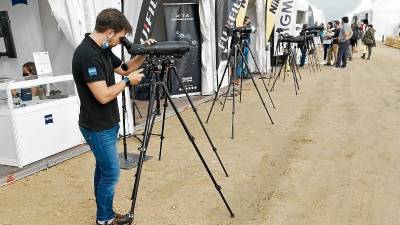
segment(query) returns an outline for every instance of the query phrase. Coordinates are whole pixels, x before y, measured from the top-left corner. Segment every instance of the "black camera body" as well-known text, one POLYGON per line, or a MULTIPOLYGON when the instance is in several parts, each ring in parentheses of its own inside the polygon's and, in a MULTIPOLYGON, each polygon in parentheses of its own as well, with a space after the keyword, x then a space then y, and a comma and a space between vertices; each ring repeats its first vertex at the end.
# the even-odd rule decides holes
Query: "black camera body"
POLYGON ((256 27, 252 26, 245 26, 241 27, 229 26, 227 25, 225 26, 228 32, 228 35, 233 37, 237 37, 246 34, 255 33, 256 31, 256 27))
POLYGON ((317 37, 315 36, 319 36, 320 31, 314 30, 310 31, 306 31, 306 35, 311 35, 317 37))
POLYGON ((252 26, 242 26, 244 27, 240 27, 232 28, 232 32, 235 33, 248 34, 257 32, 256 31, 256 27, 252 26))
POLYGON ((290 43, 303 44, 308 42, 309 41, 313 40, 313 36, 312 35, 296 36, 287 35, 283 36, 283 34, 279 39, 280 42, 286 43, 290 43))
POLYGON ((324 30, 326 29, 322 26, 316 26, 314 27, 310 27, 306 28, 306 31, 310 32, 311 31, 318 31, 319 32, 324 30))

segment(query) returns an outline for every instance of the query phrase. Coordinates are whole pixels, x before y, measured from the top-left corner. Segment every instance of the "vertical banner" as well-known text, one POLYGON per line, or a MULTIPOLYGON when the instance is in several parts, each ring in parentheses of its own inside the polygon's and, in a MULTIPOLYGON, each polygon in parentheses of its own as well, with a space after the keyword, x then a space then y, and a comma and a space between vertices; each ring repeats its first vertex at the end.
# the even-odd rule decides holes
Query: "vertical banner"
MULTIPOLYGON (((165 18, 166 36, 168 41, 184 41, 190 44, 190 51, 183 57, 175 60, 175 64, 178 74, 181 78, 186 89, 189 93, 201 93, 201 37, 198 4, 190 3, 164 3, 164 10, 165 18)), ((179 83, 173 75, 171 78, 171 95, 179 95, 184 94, 183 90, 179 87, 179 83)))
POLYGON ((156 21, 155 19, 158 12, 161 4, 161 0, 143 0, 143 1, 138 22, 135 35, 134 43, 142 43, 146 40, 150 38, 152 34, 154 29, 154 25, 156 21))
POLYGON ((222 59, 223 52, 226 47, 221 48, 219 45, 219 41, 222 36, 222 33, 226 24, 226 23, 228 16, 228 7, 231 3, 231 0, 215 0, 215 23, 216 47, 217 45, 216 52, 216 69, 218 69, 220 62, 222 59))
POLYGON ((228 30, 226 26, 230 27, 235 24, 236 19, 238 14, 241 7, 243 7, 242 3, 248 0, 216 0, 218 3, 216 10, 219 10, 225 12, 223 9, 218 7, 227 7, 228 9, 227 14, 217 14, 221 12, 217 12, 216 18, 217 40, 217 70, 222 59, 226 59, 227 54, 224 55, 224 53, 227 53, 228 43, 229 39, 228 30))
POLYGON ((249 1, 250 0, 243 0, 242 3, 242 7, 240 9, 236 19, 236 26, 239 27, 243 26, 244 21, 246 14, 249 1))
MULTIPOLYGON (((275 27, 275 31, 279 29, 283 30, 282 31, 281 33, 275 32, 274 43, 275 41, 274 46, 276 46, 279 38, 279 35, 298 35, 297 31, 296 30, 296 17, 295 0, 281 0, 280 2, 276 0, 275 3, 278 3, 277 14, 276 12, 275 22, 276 20, 275 27)), ((276 53, 275 51, 276 55, 282 55, 283 53, 280 48, 276 53)), ((271 4, 274 5, 274 2, 271 4)))
POLYGON ((266 22, 265 20, 266 28, 266 40, 267 44, 269 39, 270 39, 272 32, 274 28, 275 22, 275 16, 279 5, 279 1, 275 0, 265 0, 266 2, 266 22))

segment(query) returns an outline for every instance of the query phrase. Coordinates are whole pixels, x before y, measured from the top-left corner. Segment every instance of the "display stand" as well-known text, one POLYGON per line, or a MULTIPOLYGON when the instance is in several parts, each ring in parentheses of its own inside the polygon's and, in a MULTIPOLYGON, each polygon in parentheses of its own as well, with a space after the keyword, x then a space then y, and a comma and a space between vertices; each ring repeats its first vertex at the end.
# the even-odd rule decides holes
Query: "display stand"
POLYGON ((43 76, 30 80, 6 81, 0 84, 0 147, 0 164, 5 165, 21 167, 45 158, 83 143, 83 139, 80 133, 78 125, 79 109, 79 101, 73 81, 73 75, 64 75, 60 76, 43 76), (41 97, 35 96, 29 101, 23 101, 12 96, 11 90, 19 90, 32 87, 36 88, 41 87, 44 92, 41 97), (57 89, 58 93, 54 94, 57 89))

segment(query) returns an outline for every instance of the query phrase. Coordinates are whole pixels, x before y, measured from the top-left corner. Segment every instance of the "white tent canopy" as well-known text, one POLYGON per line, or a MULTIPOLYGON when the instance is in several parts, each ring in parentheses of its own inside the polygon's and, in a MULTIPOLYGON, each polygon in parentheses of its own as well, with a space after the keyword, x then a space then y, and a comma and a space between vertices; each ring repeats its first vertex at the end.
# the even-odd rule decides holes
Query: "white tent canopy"
POLYGON ((93 31, 96 18, 97 14, 101 11, 106 8, 116 8, 120 9, 121 5, 119 0, 111 0, 113 1, 105 0, 62 0, 64 1, 56 0, 48 0, 49 4, 53 13, 53 14, 57 21, 59 26, 65 35, 67 40, 75 47, 79 45, 83 38, 85 33, 93 31))
POLYGON ((372 1, 370 0, 362 0, 358 6, 353 10, 351 14, 353 15, 359 13, 364 12, 370 10, 373 6, 374 5, 372 1))
POLYGON ((310 3, 306 0, 296 0, 295 2, 295 6, 297 11, 307 12, 309 9, 310 3))
POLYGON ((370 21, 368 22, 373 25, 376 31, 375 37, 380 40, 384 36, 395 36, 399 33, 400 17, 400 2, 397 0, 379 0, 373 4, 370 0, 364 0, 349 16, 356 18, 358 22, 366 18, 370 21))
POLYGON ((307 0, 296 0, 295 3, 295 8, 297 11, 298 12, 306 12, 306 17, 302 19, 304 21, 299 23, 312 23, 313 26, 316 22, 319 26, 321 23, 325 23, 325 20, 324 11, 318 8, 312 4, 307 0))
POLYGON ((371 10, 374 4, 371 0, 362 0, 354 10, 349 13, 348 14, 349 17, 355 16, 355 15, 366 12, 367 11, 371 10))
POLYGON ((397 0, 380 0, 375 3, 372 8, 372 19, 371 24, 373 24, 376 31, 376 37, 389 36, 394 36, 398 35, 399 31, 400 21, 400 2, 397 0))
POLYGON ((325 23, 324 12, 316 7, 310 4, 314 18, 314 23, 317 23, 319 25, 322 23, 326 24, 325 23))

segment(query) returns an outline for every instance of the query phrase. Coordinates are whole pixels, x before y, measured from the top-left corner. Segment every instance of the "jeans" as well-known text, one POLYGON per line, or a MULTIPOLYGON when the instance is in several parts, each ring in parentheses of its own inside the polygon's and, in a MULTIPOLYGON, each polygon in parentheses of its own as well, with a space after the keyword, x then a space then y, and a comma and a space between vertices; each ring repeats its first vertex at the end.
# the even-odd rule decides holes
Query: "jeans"
MULTIPOLYGON (((336 58, 338 50, 338 44, 332 44, 332 45, 328 51, 327 62, 329 64, 331 64, 332 58, 333 57, 335 57, 335 61, 336 59, 336 58)), ((336 64, 336 61, 333 63, 336 64)))
MULTIPOLYGON (((367 45, 368 57, 369 59, 371 57, 372 51, 372 45, 367 45)), ((363 55, 364 59, 365 57, 365 52, 363 55)))
MULTIPOLYGON (((243 60, 239 52, 238 51, 239 63, 236 68, 236 78, 239 79, 241 78, 239 77, 245 77, 245 75, 249 74, 249 71, 248 71, 244 61, 243 60), (244 74, 243 72, 244 69, 244 74)), ((243 51, 244 57, 246 61, 247 63, 248 61, 249 48, 245 47, 244 46, 243 51)))
POLYGON ((345 42, 340 42, 339 44, 339 48, 337 58, 336 67, 345 67, 347 64, 347 52, 349 48, 349 41, 345 42))
POLYGON ((322 45, 324 46, 324 60, 327 60, 328 52, 328 51, 331 46, 331 44, 326 44, 322 45))
POLYGON ((302 47, 301 52, 300 67, 303 67, 305 65, 306 55, 307 57, 307 52, 305 48, 303 48, 302 47))
POLYGON ((349 45, 348 50, 348 54, 347 54, 350 59, 352 59, 353 55, 353 45, 349 45))
POLYGON ((95 157, 96 163, 94 178, 94 193, 96 198, 97 212, 97 220, 104 221, 114 219, 113 202, 115 187, 118 181, 120 173, 118 152, 116 146, 117 136, 119 129, 119 124, 110 129, 101 131, 92 131, 92 130, 80 127, 81 132, 87 143, 90 147, 95 157))

